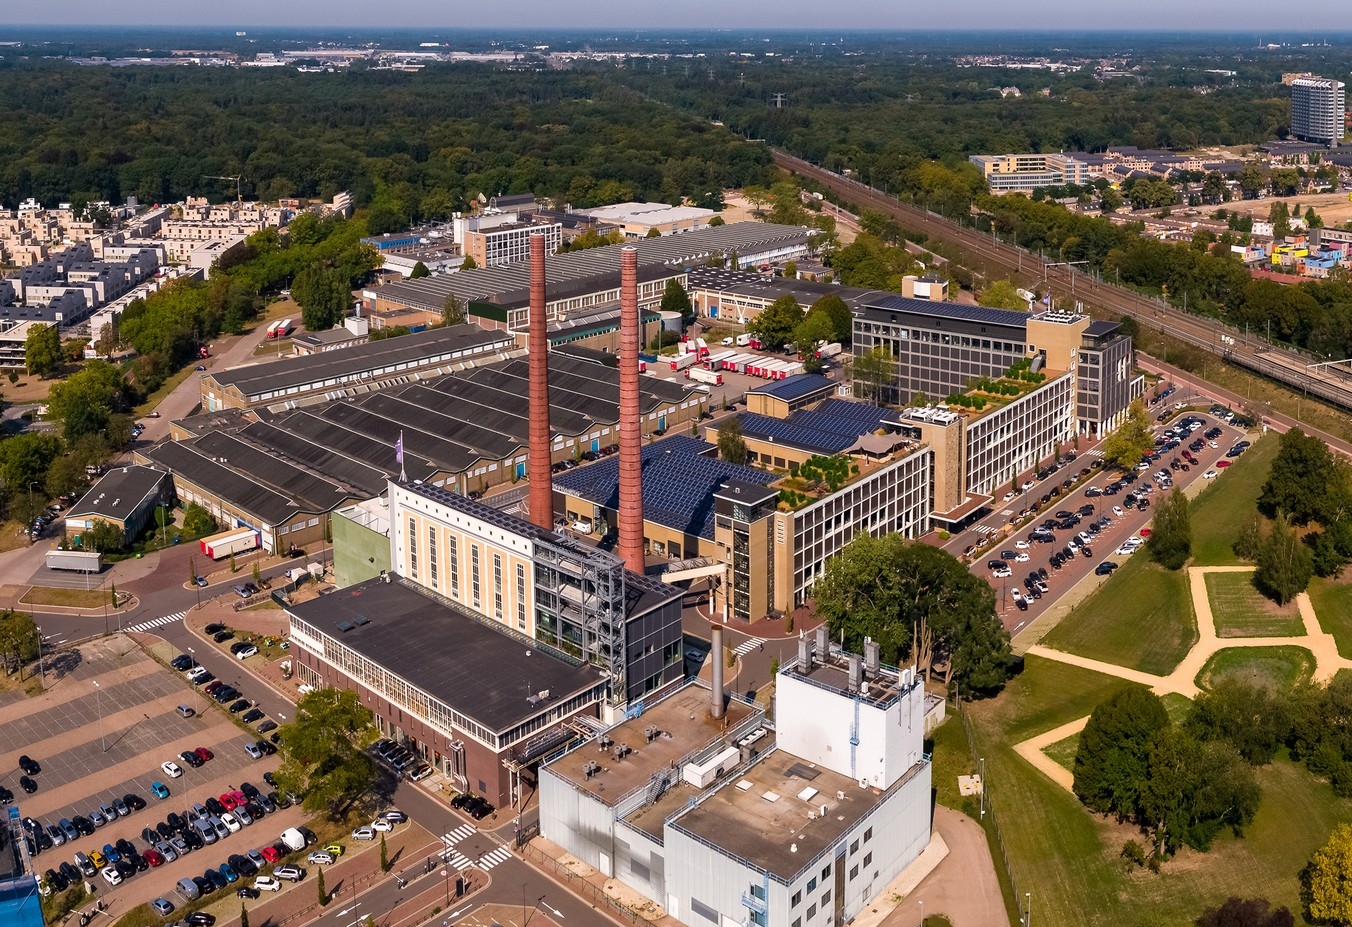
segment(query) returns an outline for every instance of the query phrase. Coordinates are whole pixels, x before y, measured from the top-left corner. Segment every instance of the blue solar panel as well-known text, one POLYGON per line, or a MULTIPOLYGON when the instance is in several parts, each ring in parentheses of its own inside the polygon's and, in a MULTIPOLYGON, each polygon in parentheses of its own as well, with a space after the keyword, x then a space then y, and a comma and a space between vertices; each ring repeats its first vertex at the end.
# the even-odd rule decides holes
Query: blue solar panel
POLYGON ((898 295, 890 295, 868 303, 864 310, 907 312, 922 316, 957 319, 1024 329, 1030 314, 1024 312, 902 297, 898 295))
POLYGON ((832 387, 832 381, 822 375, 800 374, 774 381, 749 391, 755 394, 768 395, 788 402, 822 389, 832 387))
POLYGON ((824 454, 838 453, 853 444, 860 433, 857 429, 851 434, 844 435, 816 428, 798 426, 793 420, 793 415, 788 419, 782 420, 753 413, 744 413, 739 416, 743 433, 749 438, 771 441, 789 448, 806 450, 824 454))
MULTIPOLYGON (((711 539, 714 535, 714 493, 730 479, 765 486, 774 479, 774 475, 748 467, 731 464, 706 456, 712 445, 684 436, 674 436, 646 446, 642 449, 643 506, 646 519, 685 533, 711 539)), ((613 510, 618 509, 618 454, 555 476, 555 488, 613 510)))

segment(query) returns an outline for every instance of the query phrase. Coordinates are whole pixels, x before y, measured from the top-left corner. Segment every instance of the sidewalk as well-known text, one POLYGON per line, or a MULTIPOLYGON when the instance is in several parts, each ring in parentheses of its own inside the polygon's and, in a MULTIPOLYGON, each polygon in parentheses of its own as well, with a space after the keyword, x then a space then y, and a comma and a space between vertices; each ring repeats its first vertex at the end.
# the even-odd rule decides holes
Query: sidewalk
POLYGON ((640 895, 616 879, 610 878, 570 854, 562 848, 543 837, 537 837, 520 848, 519 853, 525 862, 560 884, 567 890, 588 903, 601 915, 606 915, 622 923, 660 927, 684 927, 682 922, 671 916, 650 900, 640 895))

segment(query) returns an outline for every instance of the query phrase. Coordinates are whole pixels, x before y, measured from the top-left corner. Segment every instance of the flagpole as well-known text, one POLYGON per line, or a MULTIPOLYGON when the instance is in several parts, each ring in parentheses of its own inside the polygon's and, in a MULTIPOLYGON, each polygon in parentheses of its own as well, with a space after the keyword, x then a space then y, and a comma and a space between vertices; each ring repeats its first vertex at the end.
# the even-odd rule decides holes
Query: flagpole
POLYGON ((402 429, 396 447, 396 453, 397 461, 400 466, 400 482, 407 482, 404 462, 403 432, 402 429))

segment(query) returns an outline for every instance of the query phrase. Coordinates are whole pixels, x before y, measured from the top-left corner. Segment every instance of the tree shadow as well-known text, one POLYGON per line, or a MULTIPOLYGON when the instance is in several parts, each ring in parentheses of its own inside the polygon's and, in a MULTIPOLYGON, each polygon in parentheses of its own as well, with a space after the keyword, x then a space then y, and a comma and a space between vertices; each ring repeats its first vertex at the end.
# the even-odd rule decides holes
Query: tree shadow
POLYGON ((74 673, 84 662, 83 655, 78 647, 43 655, 42 663, 45 673, 60 681, 74 673))

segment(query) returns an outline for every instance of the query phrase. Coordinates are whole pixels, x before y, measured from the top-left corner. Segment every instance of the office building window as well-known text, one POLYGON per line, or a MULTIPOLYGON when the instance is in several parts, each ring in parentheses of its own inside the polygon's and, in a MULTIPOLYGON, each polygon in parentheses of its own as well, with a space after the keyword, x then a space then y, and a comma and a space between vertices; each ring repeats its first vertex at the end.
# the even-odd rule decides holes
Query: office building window
POLYGON ((525 568, 523 564, 518 563, 516 569, 516 589, 518 630, 526 631, 526 585, 525 568))
POLYGON ((472 601, 473 608, 480 608, 481 604, 481 587, 479 545, 471 544, 472 601))
POLYGON ((500 622, 503 618, 503 591, 502 560, 500 555, 494 554, 493 558, 494 566, 494 615, 500 622))
POLYGON ((438 582, 437 547, 436 540, 436 530, 435 526, 429 526, 428 533, 428 566, 431 585, 435 588, 438 582))
POLYGON ((409 563, 410 577, 416 580, 418 576, 417 551, 417 528, 415 519, 409 517, 407 534, 409 546, 409 563))
POLYGON ((459 595, 458 549, 458 537, 452 534, 448 534, 448 543, 447 548, 450 591, 451 597, 458 599, 459 595))

